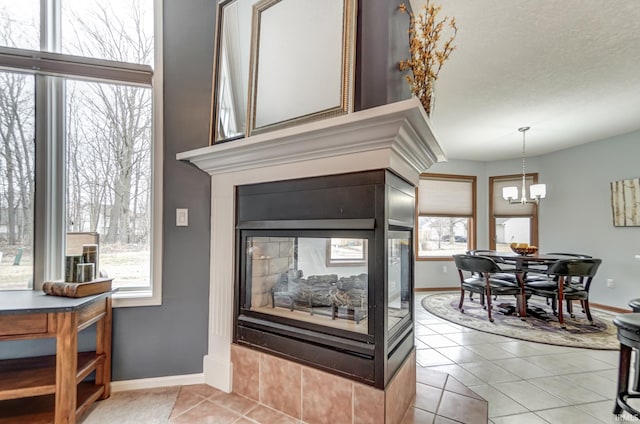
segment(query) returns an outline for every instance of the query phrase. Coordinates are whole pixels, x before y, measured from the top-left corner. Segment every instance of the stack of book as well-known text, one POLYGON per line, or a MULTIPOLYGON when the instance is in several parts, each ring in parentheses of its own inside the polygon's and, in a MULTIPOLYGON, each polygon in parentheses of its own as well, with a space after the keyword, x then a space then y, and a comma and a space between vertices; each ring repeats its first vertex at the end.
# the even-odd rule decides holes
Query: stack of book
POLYGON ((78 283, 59 281, 50 281, 44 282, 42 289, 46 294, 57 296, 71 297, 75 298, 89 296, 111 291, 113 278, 103 278, 83 283, 78 283))

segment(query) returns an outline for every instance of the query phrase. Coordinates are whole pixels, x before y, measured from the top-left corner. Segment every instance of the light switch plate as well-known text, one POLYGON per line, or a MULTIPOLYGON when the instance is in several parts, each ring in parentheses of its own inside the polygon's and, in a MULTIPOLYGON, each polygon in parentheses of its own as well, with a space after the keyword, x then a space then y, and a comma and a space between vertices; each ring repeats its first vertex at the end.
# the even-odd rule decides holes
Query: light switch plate
POLYGON ((176 226, 188 226, 188 209, 184 208, 177 208, 176 211, 176 226))

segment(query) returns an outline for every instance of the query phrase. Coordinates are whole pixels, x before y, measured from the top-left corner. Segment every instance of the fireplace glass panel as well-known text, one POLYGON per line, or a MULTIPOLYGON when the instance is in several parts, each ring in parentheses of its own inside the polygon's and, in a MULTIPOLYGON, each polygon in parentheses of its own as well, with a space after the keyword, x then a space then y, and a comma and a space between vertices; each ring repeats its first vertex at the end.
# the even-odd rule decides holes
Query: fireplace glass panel
POLYGON ((410 264, 411 260, 410 241, 410 233, 407 231, 392 231, 388 243, 388 328, 391 330, 410 314, 410 264))
POLYGON ((249 236, 246 241, 246 263, 245 308, 255 312, 361 333, 368 333, 368 265, 367 240, 354 238, 296 237, 281 237, 249 236))

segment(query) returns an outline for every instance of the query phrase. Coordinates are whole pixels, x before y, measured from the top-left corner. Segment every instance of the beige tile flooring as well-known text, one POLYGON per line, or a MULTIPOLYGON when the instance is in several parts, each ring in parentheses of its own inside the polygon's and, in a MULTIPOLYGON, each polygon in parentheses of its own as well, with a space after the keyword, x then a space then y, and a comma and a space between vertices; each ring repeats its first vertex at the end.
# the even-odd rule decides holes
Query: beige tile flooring
MULTIPOLYGON (((420 302, 425 293, 417 293, 416 300, 417 391, 414 408, 410 409, 402 424, 418 423, 422 424, 485 423, 500 424, 517 424, 540 423, 563 424, 617 423, 622 421, 612 414, 616 389, 618 352, 562 347, 517 340, 464 328, 438 318, 425 311, 420 302), (488 405, 478 397, 488 400, 488 405)), ((287 424, 301 422, 240 396, 223 393, 205 385, 176 387, 177 397, 168 421, 157 422, 186 423, 287 424)), ((640 421, 627 416, 629 422, 640 421)))
MULTIPOLYGON (((622 421, 612 414, 617 385, 618 351, 606 351, 555 346, 518 340, 468 329, 438 318, 425 311, 419 303, 425 293, 417 293, 416 298, 416 331, 417 363, 427 369, 446 372, 484 398, 489 402, 489 422, 495 424, 534 424, 541 423, 564 424, 616 423, 622 421)), ((627 415, 628 421, 640 421, 627 415)))

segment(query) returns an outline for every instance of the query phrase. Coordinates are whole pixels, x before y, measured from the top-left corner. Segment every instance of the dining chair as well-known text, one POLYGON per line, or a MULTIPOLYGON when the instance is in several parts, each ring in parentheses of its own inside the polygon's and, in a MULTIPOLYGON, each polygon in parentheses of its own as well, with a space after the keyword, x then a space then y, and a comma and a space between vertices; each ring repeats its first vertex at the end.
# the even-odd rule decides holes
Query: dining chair
POLYGON ((593 279, 601 263, 601 259, 587 258, 571 258, 573 259, 560 260, 551 265, 547 270, 548 278, 544 280, 525 282, 525 288, 527 295, 532 294, 552 299, 552 306, 554 314, 558 316, 561 327, 565 329, 562 305, 563 301, 567 301, 567 309, 571 316, 574 317, 570 304, 575 300, 581 300, 583 311, 586 315, 588 320, 593 323, 589 307, 589 290, 593 279))
POLYGON ((489 321, 493 323, 491 299, 492 295, 512 295, 516 297, 516 308, 520 317, 524 319, 526 313, 524 307, 524 291, 522 282, 514 282, 496 278, 495 275, 502 273, 502 270, 494 260, 488 257, 472 255, 460 255, 452 255, 459 273, 461 288, 460 301, 458 307, 461 312, 464 313, 464 301, 465 291, 480 294, 480 303, 487 311, 489 321), (465 278, 464 272, 469 272, 470 276, 465 278))
MULTIPOLYGON (((534 282, 543 281, 542 286, 549 278, 548 272, 549 266, 553 263, 544 265, 542 266, 545 267, 538 270, 530 270, 530 272, 524 276, 525 284, 534 282)), ((545 255, 563 256, 570 258, 592 258, 592 256, 584 254, 576 253, 554 252, 550 252, 545 255)), ((551 305, 554 315, 557 315, 557 305, 555 296, 546 297, 546 304, 551 305)), ((570 300, 566 300, 566 309, 572 318, 574 318, 572 303, 570 300)), ((581 300, 582 311, 584 314, 585 310, 584 301, 581 300)), ((559 277, 554 275, 553 279, 557 282, 559 277)), ((565 284, 570 283, 570 278, 565 282, 565 284)), ((579 281, 582 283, 584 278, 579 281)))
MULTIPOLYGON (((514 267, 510 267, 506 264, 502 258, 492 257, 492 258, 498 265, 501 269, 501 271, 493 275, 494 278, 497 278, 515 283, 518 283, 518 281, 514 267)), ((491 254, 495 252, 491 250, 481 249, 474 249, 466 252, 467 254, 477 256, 481 256, 484 254, 482 253, 491 254)), ((473 292, 469 292, 469 300, 473 300, 473 292)), ((494 299, 498 298, 494 295, 494 299)))
MULTIPOLYGON (((506 264, 502 258, 492 257, 493 261, 500 267, 501 271, 495 274, 493 278, 498 278, 516 283, 518 281, 515 272, 515 268, 506 264)), ((483 249, 475 249, 467 251, 467 254, 477 256, 481 256, 485 253, 489 254, 494 252, 494 251, 483 249)))

